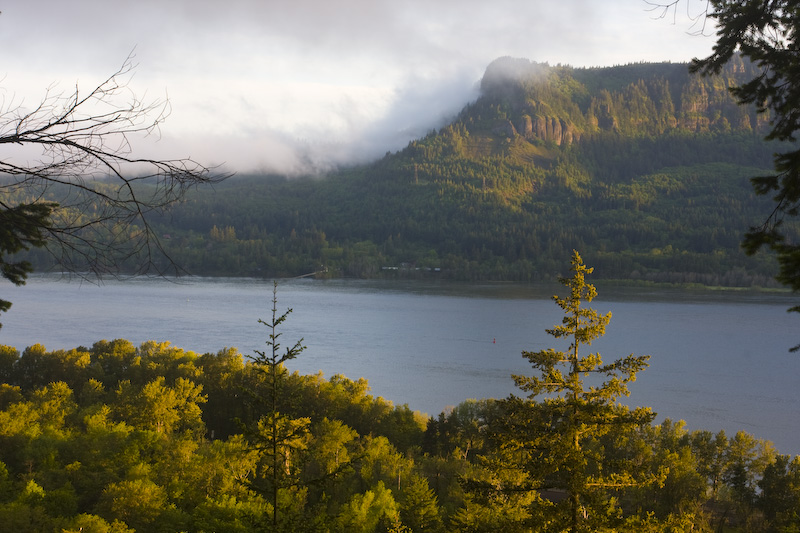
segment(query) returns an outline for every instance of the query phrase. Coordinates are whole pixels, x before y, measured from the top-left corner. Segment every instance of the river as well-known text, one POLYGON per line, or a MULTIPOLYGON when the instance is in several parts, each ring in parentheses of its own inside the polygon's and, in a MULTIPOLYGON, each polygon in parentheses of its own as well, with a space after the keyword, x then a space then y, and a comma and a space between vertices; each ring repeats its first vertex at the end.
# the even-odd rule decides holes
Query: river
MULTIPOLYGON (((281 332, 284 346, 301 339, 307 349, 287 366, 302 373, 343 374, 351 379, 368 378, 373 394, 433 415, 468 398, 501 397, 517 392, 510 376, 532 371, 521 351, 567 347, 544 332, 561 321, 561 311, 549 298, 561 286, 305 280, 279 281, 278 310, 294 309, 281 332)), ((787 294, 613 287, 598 284, 599 297, 590 306, 614 314, 605 336, 591 345, 607 362, 630 354, 651 356, 650 365, 630 387, 632 394, 622 402, 632 406, 650 406, 658 413, 657 422, 667 418, 686 421, 688 429, 724 430, 730 434, 740 430, 774 442, 781 453, 800 454, 800 354, 790 354, 787 349, 800 342, 800 315, 785 311, 797 302, 787 294)), ((12 309, 1 316, 0 343, 22 348, 38 342, 50 349, 90 346, 100 339, 124 338, 138 344, 147 340, 164 341, 200 353, 236 346, 245 356, 265 347, 267 330, 256 321, 270 318, 272 282, 267 280, 195 278, 176 281, 141 278, 97 284, 64 280, 50 276, 33 276, 23 288, 0 282, 0 297, 13 301, 12 309)))

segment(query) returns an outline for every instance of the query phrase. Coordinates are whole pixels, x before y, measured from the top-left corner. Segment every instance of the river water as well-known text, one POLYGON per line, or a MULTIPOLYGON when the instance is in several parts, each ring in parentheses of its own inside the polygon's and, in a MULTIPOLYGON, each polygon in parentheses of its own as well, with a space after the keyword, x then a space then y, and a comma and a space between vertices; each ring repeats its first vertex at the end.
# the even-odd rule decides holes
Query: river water
MULTIPOLYGON (((510 376, 532 372, 521 352, 550 348, 563 349, 567 346, 544 332, 561 321, 562 313, 549 297, 561 287, 498 284, 292 280, 278 282, 278 310, 294 309, 281 331, 284 347, 302 338, 307 349, 287 366, 302 373, 343 374, 351 379, 368 378, 373 394, 433 415, 468 398, 501 397, 517 392, 510 376)), ((630 387, 632 394, 623 403, 654 408, 657 423, 666 418, 685 420, 689 429, 743 431, 774 442, 781 453, 800 454, 800 354, 790 354, 787 349, 800 342, 800 315, 785 311, 797 302, 786 294, 607 287, 598 285, 599 296, 590 306, 614 314, 605 336, 590 347, 608 362, 628 354, 651 355, 650 365, 630 387)), ((264 348, 267 331, 257 320, 271 318, 272 282, 266 280, 194 278, 178 282, 141 278, 97 284, 34 275, 23 288, 0 282, 0 296, 15 303, 9 312, 1 315, 0 343, 22 348, 38 342, 51 350, 88 346, 101 339, 125 338, 137 344, 147 340, 168 341, 184 349, 202 353, 234 346, 246 356, 264 348)))

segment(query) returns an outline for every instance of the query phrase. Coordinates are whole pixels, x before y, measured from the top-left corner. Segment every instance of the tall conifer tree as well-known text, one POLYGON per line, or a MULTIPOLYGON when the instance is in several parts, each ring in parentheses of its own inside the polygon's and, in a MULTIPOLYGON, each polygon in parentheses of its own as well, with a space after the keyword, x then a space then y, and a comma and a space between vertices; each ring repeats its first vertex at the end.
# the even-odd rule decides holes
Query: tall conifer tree
POLYGON ((266 395, 250 392, 256 408, 264 413, 248 432, 249 439, 261 456, 255 477, 250 484, 251 488, 268 499, 272 506, 272 531, 293 530, 289 507, 304 499, 305 490, 298 481, 299 467, 296 460, 299 453, 306 448, 309 435, 310 418, 293 418, 280 411, 280 405, 286 401, 284 388, 287 371, 284 363, 297 357, 305 348, 302 339, 281 353, 279 326, 285 322, 292 309, 279 315, 277 309, 277 282, 273 282, 272 317, 270 322, 259 319, 259 323, 268 327, 267 351, 255 351, 256 355, 252 359, 255 370, 265 377, 266 395))
POLYGON ((631 409, 617 403, 618 398, 629 395, 628 384, 635 379, 636 373, 647 367, 649 356, 628 356, 604 365, 599 353, 582 355, 580 350, 603 335, 612 313, 603 315, 584 305, 590 303, 597 294, 594 286, 585 282, 585 276, 594 270, 585 266, 579 253, 574 251, 571 264, 572 277, 559 280, 570 291, 566 297, 553 296, 554 301, 564 312, 562 323, 546 331, 557 339, 569 339, 571 343, 566 351, 550 349, 522 353, 537 372, 531 376, 513 375, 516 385, 528 394, 528 400, 512 397, 502 402, 506 414, 496 435, 505 451, 517 456, 533 481, 527 489, 552 490, 565 493, 567 498, 553 507, 556 528, 576 532, 596 527, 618 512, 607 491, 641 484, 646 481, 634 471, 633 464, 615 457, 613 462, 607 458, 601 439, 608 439, 651 422, 654 414, 647 408, 631 409), (598 382, 587 383, 587 377, 603 376, 598 382), (533 399, 543 397, 539 403, 533 399))

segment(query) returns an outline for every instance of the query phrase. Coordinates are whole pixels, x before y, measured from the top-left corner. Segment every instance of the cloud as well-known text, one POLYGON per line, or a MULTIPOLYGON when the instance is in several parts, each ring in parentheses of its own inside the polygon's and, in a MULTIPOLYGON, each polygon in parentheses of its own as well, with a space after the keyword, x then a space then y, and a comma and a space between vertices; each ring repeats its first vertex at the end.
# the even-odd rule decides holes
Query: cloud
POLYGON ((367 160, 398 149, 455 114, 476 95, 475 88, 486 66, 495 58, 508 55, 536 61, 584 66, 610 65, 638 61, 685 61, 707 52, 712 42, 687 36, 684 28, 652 17, 642 0, 589 1, 441 0, 332 0, 324 3, 316 0, 228 0, 223 3, 207 0, 141 0, 135 2, 32 0, 4 7, 0 20, 0 44, 7 52, 3 67, 5 91, 35 103, 54 80, 69 88, 77 83, 86 88, 103 80, 135 49, 138 67, 131 86, 138 94, 169 95, 173 110, 154 151, 218 162, 241 171, 264 170, 299 172, 367 160))

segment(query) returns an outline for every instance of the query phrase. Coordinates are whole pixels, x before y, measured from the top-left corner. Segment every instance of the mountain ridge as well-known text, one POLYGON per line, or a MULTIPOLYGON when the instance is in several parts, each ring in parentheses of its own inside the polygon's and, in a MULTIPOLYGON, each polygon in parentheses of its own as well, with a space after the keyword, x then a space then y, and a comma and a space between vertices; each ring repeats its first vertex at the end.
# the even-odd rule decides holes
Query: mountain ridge
POLYGON ((745 286, 774 285, 775 260, 767 254, 747 258, 738 246, 745 231, 769 212, 769 199, 754 196, 748 178, 770 171, 776 145, 762 140, 770 117, 736 105, 727 88, 753 74, 753 66, 737 58, 716 77, 703 78, 688 74, 688 64, 648 63, 590 69, 542 64, 522 59, 501 58, 488 65, 478 100, 467 105, 449 124, 368 165, 338 170, 324 178, 236 177, 210 191, 196 190, 166 216, 152 220, 164 236, 167 253, 189 272, 208 275, 283 276, 301 275, 371 277, 433 275, 447 279, 533 281, 557 277, 575 248, 606 278, 745 286))
POLYGON ((769 119, 768 115, 756 113, 755 109, 738 106, 727 89, 753 76, 757 69, 741 58, 736 58, 717 76, 706 78, 690 75, 687 64, 661 63, 643 63, 612 67, 592 68, 553 67, 523 59, 504 57, 490 63, 481 81, 481 98, 498 103, 506 108, 508 125, 507 132, 515 131, 527 139, 570 143, 584 135, 601 133, 638 134, 662 134, 674 129, 698 132, 733 131, 766 133, 769 119))

